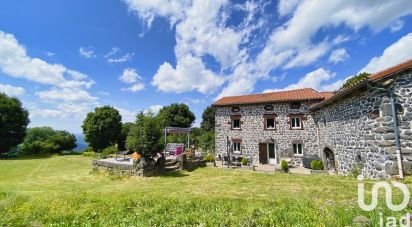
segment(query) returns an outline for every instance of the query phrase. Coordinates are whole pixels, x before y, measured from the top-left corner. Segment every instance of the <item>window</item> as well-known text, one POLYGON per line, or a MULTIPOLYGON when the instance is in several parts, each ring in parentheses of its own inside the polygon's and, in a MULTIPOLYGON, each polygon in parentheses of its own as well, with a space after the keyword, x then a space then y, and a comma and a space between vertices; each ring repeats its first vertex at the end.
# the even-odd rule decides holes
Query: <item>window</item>
POLYGON ((233 119, 232 122, 232 128, 235 129, 240 129, 240 119, 233 119))
POLYGON ((299 109, 301 107, 301 103, 299 102, 292 102, 290 106, 291 109, 299 109))
POLYGON ((301 121, 301 117, 291 117, 291 128, 294 129, 301 129, 302 127, 301 121))
POLYGON ((234 142, 233 145, 233 149, 234 153, 241 153, 241 143, 239 142, 234 142))
POLYGON ((302 144, 294 143, 293 145, 293 149, 294 155, 300 156, 304 155, 303 154, 302 144))
POLYGON ((265 105, 264 108, 264 110, 269 111, 273 111, 274 110, 274 106, 272 105, 265 105))
POLYGON ((263 115, 264 123, 264 129, 267 130, 275 130, 276 128, 276 119, 277 115, 275 114, 265 114, 263 115))
POLYGON ((273 118, 267 118, 266 121, 266 129, 275 129, 275 119, 273 118))

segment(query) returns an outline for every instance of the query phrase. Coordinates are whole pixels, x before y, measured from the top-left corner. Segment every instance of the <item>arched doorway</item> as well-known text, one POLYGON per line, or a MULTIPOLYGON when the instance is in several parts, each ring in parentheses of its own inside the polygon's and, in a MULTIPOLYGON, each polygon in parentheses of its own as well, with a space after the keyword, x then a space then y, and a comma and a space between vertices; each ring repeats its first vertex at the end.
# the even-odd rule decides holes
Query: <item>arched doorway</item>
POLYGON ((335 156, 333 152, 330 148, 326 147, 325 147, 323 151, 325 159, 326 162, 325 162, 327 170, 332 170, 336 171, 336 161, 335 156))

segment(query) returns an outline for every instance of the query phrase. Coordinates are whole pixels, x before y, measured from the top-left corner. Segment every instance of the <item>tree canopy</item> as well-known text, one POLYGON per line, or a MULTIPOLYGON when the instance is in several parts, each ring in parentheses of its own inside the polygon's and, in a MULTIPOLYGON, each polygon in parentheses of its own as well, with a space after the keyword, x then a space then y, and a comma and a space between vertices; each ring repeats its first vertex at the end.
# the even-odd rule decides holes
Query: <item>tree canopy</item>
POLYGON ((346 80, 345 82, 340 89, 343 89, 349 87, 366 78, 372 74, 366 72, 362 72, 346 80))
POLYGON ((83 123, 82 127, 85 137, 85 141, 88 142, 90 147, 99 152, 108 147, 117 143, 122 128, 121 117, 118 110, 112 107, 108 106, 104 106, 102 107, 97 107, 94 112, 90 112, 87 116, 83 123))
POLYGON ((209 106, 203 111, 202 116, 201 128, 206 131, 214 130, 215 124, 215 108, 211 107, 213 106, 209 106))
POLYGON ((126 150, 126 140, 129 133, 131 129, 135 124, 132 122, 127 122, 123 124, 122 123, 122 127, 121 132, 119 136, 118 143, 118 150, 123 151, 121 150, 126 150))
POLYGON ((144 156, 150 156, 156 152, 161 150, 161 141, 159 141, 162 135, 162 130, 159 124, 158 118, 151 113, 145 114, 141 111, 137 116, 135 125, 132 126, 127 137, 126 143, 126 147, 133 150, 138 152, 144 156))
POLYGON ((191 126, 195 120, 195 116, 194 114, 189 108, 186 104, 182 103, 178 104, 179 103, 175 103, 168 106, 163 107, 159 112, 157 116, 162 127, 172 126, 173 127, 183 127, 187 128, 191 126))
POLYGON ((7 96, 3 93, 0 93, 0 154, 10 152, 8 151, 12 148, 23 142, 24 138, 26 134, 27 125, 29 124, 29 115, 28 111, 23 108, 21 103, 19 99, 7 96))
POLYGON ((73 150, 76 146, 76 139, 75 135, 70 133, 66 131, 55 130, 50 127, 37 127, 33 128, 29 128, 27 132, 27 136, 25 138, 21 149, 22 153, 27 154, 45 154, 60 153, 63 151, 69 151, 73 150))

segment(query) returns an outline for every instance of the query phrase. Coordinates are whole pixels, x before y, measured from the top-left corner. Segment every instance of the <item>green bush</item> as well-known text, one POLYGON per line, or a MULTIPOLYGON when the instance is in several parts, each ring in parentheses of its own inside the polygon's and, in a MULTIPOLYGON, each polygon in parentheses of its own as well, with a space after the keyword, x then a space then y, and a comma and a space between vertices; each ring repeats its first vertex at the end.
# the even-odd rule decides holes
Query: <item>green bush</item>
POLYGON ((316 170, 323 170, 324 168, 323 162, 320 160, 313 160, 311 163, 311 169, 316 170))
POLYGON ((214 158, 215 159, 213 154, 212 153, 208 153, 203 159, 204 160, 207 162, 214 162, 214 158))
POLYGON ((105 159, 106 158, 111 154, 114 154, 118 152, 118 150, 116 146, 112 146, 108 147, 102 150, 101 157, 101 158, 105 159))
POLYGON ((243 157, 241 161, 242 165, 247 165, 249 163, 249 159, 245 157, 243 157))
POLYGON ((281 168, 284 172, 288 172, 289 169, 288 162, 284 160, 282 160, 281 163, 281 168))
POLYGON ((362 172, 362 166, 360 165, 356 165, 355 167, 354 165, 350 171, 350 176, 355 177, 353 178, 357 178, 362 172))

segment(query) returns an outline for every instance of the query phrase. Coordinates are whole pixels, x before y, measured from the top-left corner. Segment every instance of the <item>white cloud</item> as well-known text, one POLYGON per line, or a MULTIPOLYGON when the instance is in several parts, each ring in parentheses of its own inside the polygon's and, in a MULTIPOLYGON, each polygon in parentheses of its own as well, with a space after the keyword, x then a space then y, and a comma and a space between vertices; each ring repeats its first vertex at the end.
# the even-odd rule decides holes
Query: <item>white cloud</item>
POLYGON ((105 58, 109 58, 109 57, 114 55, 118 53, 120 50, 120 48, 116 47, 112 47, 110 51, 103 57, 105 58))
POLYGON ((341 48, 334 50, 329 57, 329 59, 328 61, 333 63, 335 64, 339 62, 341 62, 347 60, 350 56, 344 48, 341 48))
POLYGON ((412 58, 412 33, 409 33, 401 38, 397 41, 385 49, 381 56, 376 57, 372 58, 366 66, 358 72, 365 72, 374 73, 403 62, 412 58))
POLYGON ((51 52, 47 51, 49 52, 46 52, 46 56, 51 57, 55 56, 55 53, 51 52))
POLYGON ((132 68, 128 68, 124 69, 122 74, 119 78, 119 80, 125 83, 129 83, 130 84, 137 82, 137 81, 142 79, 138 74, 136 70, 132 68))
POLYGON ((79 77, 80 73, 76 71, 68 69, 64 66, 60 64, 50 64, 43 60, 36 58, 32 58, 28 56, 24 47, 20 45, 13 35, 0 31, 0 70, 7 75, 16 78, 21 78, 47 85, 52 85, 58 87, 90 87, 94 82, 88 79, 86 75, 82 73, 82 78, 79 77))
POLYGON ((123 108, 117 107, 115 107, 119 112, 122 117, 122 121, 123 123, 130 122, 135 122, 136 120, 137 111, 131 111, 123 108))
MULTIPOLYGON (((281 0, 278 5, 277 11, 282 18, 287 16, 287 21, 270 31, 261 18, 257 19, 255 15, 261 14, 266 10, 264 1, 247 1, 241 4, 232 4, 227 0, 208 1, 198 0, 189 0, 185 1, 173 0, 163 1, 125 0, 128 8, 146 23, 149 28, 155 17, 164 17, 170 22, 171 27, 175 26, 176 36, 176 44, 175 49, 176 65, 165 62, 159 67, 151 83, 160 91, 178 93, 196 91, 207 94, 218 90, 224 85, 218 97, 242 94, 252 92, 257 81, 271 77, 274 70, 288 69, 312 64, 329 53, 332 48, 348 40, 351 35, 340 35, 329 37, 323 34, 330 29, 345 27, 354 32, 365 27, 377 32, 390 25, 401 17, 412 13, 412 2, 401 0, 385 1, 327 0, 281 0), (245 15, 239 25, 233 25, 229 19, 233 9, 245 11, 245 15), (217 61, 218 68, 212 71, 204 61, 204 57, 210 57, 217 61), (268 33, 269 39, 265 40, 253 38, 256 33, 268 33), (319 39, 316 35, 319 31, 323 32, 319 39), (254 47, 259 46, 257 53, 254 47), (264 43, 263 49, 260 44, 264 43)), ((341 59, 348 56, 340 55, 341 59)))
POLYGON ((79 50, 79 54, 84 57, 87 58, 94 58, 98 55, 96 55, 93 47, 80 47, 79 50))
POLYGON ((280 0, 278 4, 278 14, 279 12, 280 16, 284 16, 293 12, 298 5, 301 1, 302 0, 280 0))
POLYGON ((276 91, 289 90, 307 88, 312 88, 318 91, 334 91, 339 89, 344 82, 344 80, 339 80, 332 82, 330 81, 335 77, 335 73, 328 71, 323 68, 318 68, 318 69, 308 73, 297 82, 298 83, 288 85, 287 87, 280 89, 267 89, 263 91, 264 93, 276 91))
POLYGON ((390 25, 390 31, 392 32, 396 32, 402 29, 404 25, 404 22, 402 20, 398 20, 396 21, 390 25))
POLYGON ((157 87, 161 91, 166 92, 170 92, 181 93, 194 90, 206 94, 211 93, 221 86, 224 81, 222 77, 216 75, 205 67, 201 60, 192 56, 188 56, 180 58, 175 69, 170 64, 166 62, 161 65, 156 73, 153 78, 152 85, 157 87))
POLYGON ((106 60, 110 63, 122 63, 128 61, 130 61, 134 55, 134 53, 127 53, 124 55, 120 56, 117 58, 109 58, 106 60))
POLYGON ((35 93, 41 100, 49 102, 61 102, 59 101, 68 102, 72 102, 79 103, 86 102, 86 103, 90 102, 94 102, 99 98, 91 96, 86 90, 81 90, 70 88, 51 88, 51 89, 43 91, 37 92, 35 93))
POLYGON ((191 1, 185 0, 170 0, 166 1, 162 0, 153 0, 149 1, 143 0, 123 0, 128 6, 130 11, 137 13, 138 16, 145 21, 150 28, 152 22, 156 16, 160 16, 170 18, 171 24, 175 24, 179 20, 183 18, 185 9, 190 5, 191 1))
POLYGON ((0 84, 0 93, 5 93, 6 95, 13 96, 21 96, 25 93, 25 89, 21 87, 17 87, 6 84, 0 84))
POLYGON ((136 83, 131 86, 127 88, 121 88, 122 91, 124 91, 137 92, 145 89, 145 85, 144 84, 139 82, 140 83, 136 83))
POLYGON ((125 83, 132 84, 130 87, 121 89, 122 91, 126 91, 137 92, 144 89, 145 87, 144 83, 141 82, 142 78, 140 77, 135 69, 131 68, 128 68, 124 69, 122 74, 119 78, 119 80, 125 83))
POLYGON ((162 105, 155 105, 151 106, 144 110, 143 112, 146 114, 149 112, 150 112, 156 115, 163 107, 162 105))

